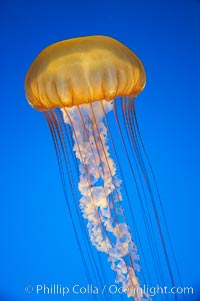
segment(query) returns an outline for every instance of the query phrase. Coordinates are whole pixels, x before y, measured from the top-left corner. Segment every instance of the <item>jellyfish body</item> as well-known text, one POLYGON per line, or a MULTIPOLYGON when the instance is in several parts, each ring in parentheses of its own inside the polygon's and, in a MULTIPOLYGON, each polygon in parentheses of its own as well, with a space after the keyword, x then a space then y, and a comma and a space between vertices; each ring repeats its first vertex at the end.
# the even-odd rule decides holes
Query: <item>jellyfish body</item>
POLYGON ((85 103, 90 103, 99 100, 111 100, 119 96, 123 96, 136 97, 143 89, 145 85, 146 79, 144 68, 141 62, 131 50, 119 42, 111 38, 102 36, 91 36, 62 41, 49 46, 40 53, 28 70, 25 80, 25 88, 27 99, 31 106, 38 110, 43 111, 49 110, 55 108, 71 107, 85 103))
MULTIPOLYGON (((123 170, 118 155, 118 147, 115 143, 114 135, 116 130, 129 166, 129 174, 132 174, 133 182, 141 202, 142 213, 144 217, 146 230, 154 265, 159 277, 163 281, 163 274, 154 232, 151 223, 148 226, 149 212, 149 205, 142 202, 139 186, 144 190, 141 179, 142 175, 151 199, 151 192, 146 171, 139 146, 143 144, 140 138, 135 111, 134 98, 143 90, 146 80, 145 71, 142 63, 131 50, 121 43, 111 38, 103 36, 91 36, 62 41, 52 45, 43 50, 31 65, 27 73, 25 81, 25 90, 29 104, 34 108, 44 113, 50 128, 57 154, 64 191, 67 199, 66 182, 69 182, 70 192, 77 203, 78 194, 75 186, 77 186, 81 197, 77 206, 78 216, 80 210, 87 223, 87 227, 91 244, 99 251, 106 253, 112 269, 116 274, 116 282, 121 284, 124 292, 136 301, 143 300, 150 300, 150 296, 142 290, 138 274, 140 269, 138 252, 123 207, 124 198, 129 202, 131 214, 133 218, 132 206, 127 190, 127 186, 123 170), (131 161, 137 159, 135 165, 140 178, 138 185, 131 161), (124 185, 125 198, 122 194, 121 185, 124 185), (112 113, 113 118, 110 124, 109 117, 112 113), (78 176, 74 176, 77 171, 78 176), (77 179, 79 183, 75 183, 77 179)), ((169 275, 174 282, 158 217, 156 222, 164 251, 169 275)), ((155 216, 158 214, 152 197, 152 205, 155 216)), ((68 208, 70 212, 70 205, 68 201, 68 208)))

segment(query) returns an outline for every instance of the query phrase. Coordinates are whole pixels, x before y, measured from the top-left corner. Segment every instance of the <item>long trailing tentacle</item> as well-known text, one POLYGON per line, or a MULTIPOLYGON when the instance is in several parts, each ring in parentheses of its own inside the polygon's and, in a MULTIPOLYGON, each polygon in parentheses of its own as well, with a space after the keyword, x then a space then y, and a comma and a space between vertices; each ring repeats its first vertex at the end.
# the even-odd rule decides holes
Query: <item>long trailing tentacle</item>
MULTIPOLYGON (((87 260, 85 254, 83 253, 81 243, 80 245, 79 235, 77 231, 77 227, 75 224, 70 202, 69 203, 69 199, 67 189, 66 180, 70 182, 70 191, 72 192, 72 196, 75 204, 78 202, 76 189, 74 183, 72 170, 70 166, 70 162, 69 161, 67 148, 65 144, 66 142, 66 132, 63 137, 63 130, 66 130, 66 127, 62 128, 62 124, 60 119, 58 118, 59 114, 52 112, 45 112, 45 117, 49 125, 53 140, 55 148, 59 166, 62 183, 63 188, 68 210, 71 220, 80 252, 81 258, 83 262, 86 273, 87 278, 89 283, 93 283, 93 279, 95 279, 97 284, 100 283, 102 288, 104 283, 102 278, 99 272, 99 266, 97 269, 96 261, 93 256, 93 253, 91 249, 91 244, 89 243, 88 236, 85 232, 82 218, 80 218, 80 211, 77 205, 76 210, 79 217, 80 228, 83 236, 85 238, 86 244, 87 257, 90 258, 93 273, 91 279, 91 274, 88 268, 87 260), (65 178, 65 173, 67 173, 67 178, 65 178)), ((106 294, 101 297, 102 301, 104 299, 108 301, 106 294)), ((97 300, 97 295, 93 295, 94 300, 97 300)))
MULTIPOLYGON (((161 243, 163 250, 167 268, 171 281, 171 285, 175 287, 175 281, 174 270, 172 267, 169 256, 169 252, 166 244, 162 226, 161 225, 161 218, 162 218, 167 236, 169 244, 170 252, 171 252, 180 285, 182 283, 180 273, 175 255, 173 248, 164 210, 156 179, 151 163, 144 146, 141 134, 139 128, 136 114, 135 105, 135 101, 132 97, 132 99, 122 99, 121 104, 123 115, 124 126, 129 142, 132 147, 131 150, 134 154, 136 158, 138 166, 146 187, 148 192, 150 203, 152 207, 160 238, 161 243), (161 210, 158 213, 158 204, 161 210), (161 213, 161 216, 158 214, 161 213)), ((158 253, 158 262, 163 276, 163 272, 162 270, 160 257, 158 253)), ((175 294, 174 298, 177 300, 177 296, 175 294)), ((146 204, 147 209, 150 205, 146 204)), ((186 299, 182 295, 183 300, 186 299)), ((155 240, 155 233, 154 236, 154 242, 155 240)), ((165 278, 162 276, 163 280, 165 278)))
MULTIPOLYGON (((168 252, 160 219, 163 217, 174 261, 180 279, 180 273, 178 269, 160 196, 151 164, 145 150, 139 129, 135 111, 134 99, 121 98, 121 100, 105 101, 99 101, 69 108, 46 112, 45 116, 49 125, 55 146, 64 191, 70 215, 88 280, 91 284, 93 279, 102 286, 108 280, 101 263, 101 258, 98 253, 94 254, 90 241, 98 250, 107 254, 112 268, 117 275, 116 282, 121 283, 124 291, 128 291, 126 295, 136 301, 151 300, 149 295, 142 291, 141 284, 149 282, 151 285, 155 280, 151 273, 152 266, 158 283, 166 283, 168 278, 163 262, 164 256, 171 283, 175 287, 175 281, 168 252), (85 248, 86 254, 82 251, 69 200, 68 186, 70 189, 82 235, 86 243, 85 248), (139 212, 134 210, 139 207, 143 222, 145 235, 152 261, 151 266, 145 257, 146 245, 140 235, 141 228, 137 226, 139 212), (119 144, 128 164, 125 171, 115 140, 119 144), (135 241, 143 258, 144 267, 139 278, 139 259, 138 253, 135 241), (128 224, 122 201, 125 200, 131 219, 128 224), (159 216, 156 200, 154 196, 156 190, 162 216, 159 216), (90 242, 84 227, 85 223, 81 216, 81 211, 83 216, 87 221, 87 227, 89 232, 90 242), (130 194, 130 188, 128 184, 132 178, 135 192, 130 194), (86 265, 86 257, 90 258, 91 269, 86 265), (134 203, 130 200, 130 195, 134 196, 136 192, 134 203), (152 188, 151 176, 156 187, 152 188), (111 119, 107 112, 113 111, 111 119), (100 270, 97 265, 96 256, 100 264, 100 270), (117 133, 113 132, 112 127, 117 128, 117 133), (128 173, 131 179, 126 179, 128 173), (134 236, 130 236, 133 229, 134 236), (163 249, 163 254, 161 254, 161 245, 163 249), (138 278, 143 279, 141 283, 138 278), (91 279, 91 271, 93 275, 91 279)), ((99 299, 111 300, 110 296, 104 295, 99 299)), ((161 300, 168 300, 168 296, 160 295, 161 300)), ((99 296, 92 296, 96 301, 99 296)), ((122 301, 124 296, 120 296, 122 301)))

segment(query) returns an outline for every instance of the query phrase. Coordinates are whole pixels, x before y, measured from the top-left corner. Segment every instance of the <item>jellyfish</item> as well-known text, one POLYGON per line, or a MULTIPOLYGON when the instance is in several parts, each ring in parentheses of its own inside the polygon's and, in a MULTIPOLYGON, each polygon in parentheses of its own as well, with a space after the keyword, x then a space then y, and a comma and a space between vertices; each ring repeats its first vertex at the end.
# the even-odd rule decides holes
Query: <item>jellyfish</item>
POLYGON ((98 252, 105 253, 115 276, 115 281, 121 285, 124 293, 135 301, 151 300, 151 296, 142 289, 141 280, 145 281, 145 275, 151 277, 151 268, 155 269, 158 280, 163 280, 167 276, 174 285, 174 278, 164 237, 159 217, 160 211, 166 221, 161 203, 159 212, 156 206, 148 174, 154 175, 144 147, 138 125, 135 108, 135 99, 145 87, 146 77, 143 64, 133 51, 120 42, 112 38, 104 36, 88 36, 61 41, 49 46, 38 55, 31 65, 26 75, 25 82, 26 97, 31 107, 43 113, 48 123, 54 143, 60 171, 62 183, 77 242, 81 248, 76 225, 72 214, 71 207, 74 203, 87 246, 87 252, 81 253, 82 259, 85 264, 87 256, 93 261, 93 268, 97 270, 97 276, 100 277, 94 256, 91 250, 95 248, 98 252), (145 259, 145 252, 139 235, 141 231, 146 231, 144 244, 149 244, 149 252, 152 257, 152 263, 149 267, 145 259), (142 215, 143 225, 138 228, 136 220, 139 210, 142 215), (140 259, 142 255, 146 265, 145 270, 140 272, 140 259), (163 259, 165 262, 167 273, 163 270, 163 259), (139 202, 135 203, 135 194, 139 202), (152 211, 155 217, 152 223, 152 211), (125 212, 124 203, 128 204, 125 212), (148 169, 144 164, 148 161, 148 169), (126 220, 128 214, 130 223, 126 220), (154 231, 154 224, 158 227, 154 231), (83 232, 87 227, 87 233, 83 232))

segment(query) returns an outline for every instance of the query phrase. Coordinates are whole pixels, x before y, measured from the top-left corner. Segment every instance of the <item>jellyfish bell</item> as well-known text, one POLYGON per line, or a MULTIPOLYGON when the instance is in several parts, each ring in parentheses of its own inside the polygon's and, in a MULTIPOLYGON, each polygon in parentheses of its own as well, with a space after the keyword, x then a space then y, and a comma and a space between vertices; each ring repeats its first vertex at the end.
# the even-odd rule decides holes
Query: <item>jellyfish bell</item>
POLYGON ((28 71, 25 80, 25 88, 27 100, 32 107, 40 111, 49 110, 53 108, 69 107, 99 100, 111 100, 117 97, 122 96, 136 97, 144 88, 146 80, 145 71, 143 65, 137 56, 127 47, 113 38, 102 36, 90 36, 61 41, 49 46, 43 50, 33 62, 28 71))
MULTIPOLYGON (((99 251, 107 254, 111 267, 116 276, 115 281, 121 284, 124 292, 135 301, 150 300, 150 296, 141 289, 139 258, 137 247, 127 220, 123 206, 124 198, 128 203, 135 233, 139 238, 139 231, 135 219, 134 206, 130 200, 128 182, 124 174, 129 170, 129 174, 132 178, 144 221, 144 227, 158 281, 164 279, 157 243, 157 239, 150 220, 149 209, 146 194, 149 194, 159 232, 160 238, 167 264, 168 273, 174 283, 168 256, 152 194, 140 147, 143 145, 139 131, 135 112, 134 99, 144 88, 146 81, 145 71, 142 62, 129 48, 113 38, 102 36, 89 36, 58 42, 44 49, 32 63, 25 78, 25 90, 27 99, 30 105, 37 110, 43 112, 49 125, 56 151, 65 197, 84 265, 87 271, 88 268, 85 257, 90 258, 92 275, 96 275, 102 285, 101 276, 105 274, 103 269, 99 272, 91 244, 99 251), (72 197, 74 202, 82 233, 88 247, 86 254, 82 252, 77 230, 71 210, 72 203, 68 199, 72 197), (82 225, 82 217, 86 220, 89 237, 84 232, 82 225), (115 141, 112 129, 112 125, 118 133, 119 143, 115 141), (128 163, 124 173, 123 158, 124 154, 128 163), (121 146, 124 153, 121 160, 118 150, 121 146), (107 115, 111 112, 113 113, 111 123, 107 115), (122 192, 122 183, 124 187, 124 196, 122 192), (144 201, 140 195, 144 193, 144 201), (132 161, 136 162, 133 168, 132 161), (143 190, 146 183, 147 189, 143 190)), ((147 263, 143 274, 151 275, 147 263)), ((141 251, 143 251, 142 243, 138 237, 138 243, 141 251)))

